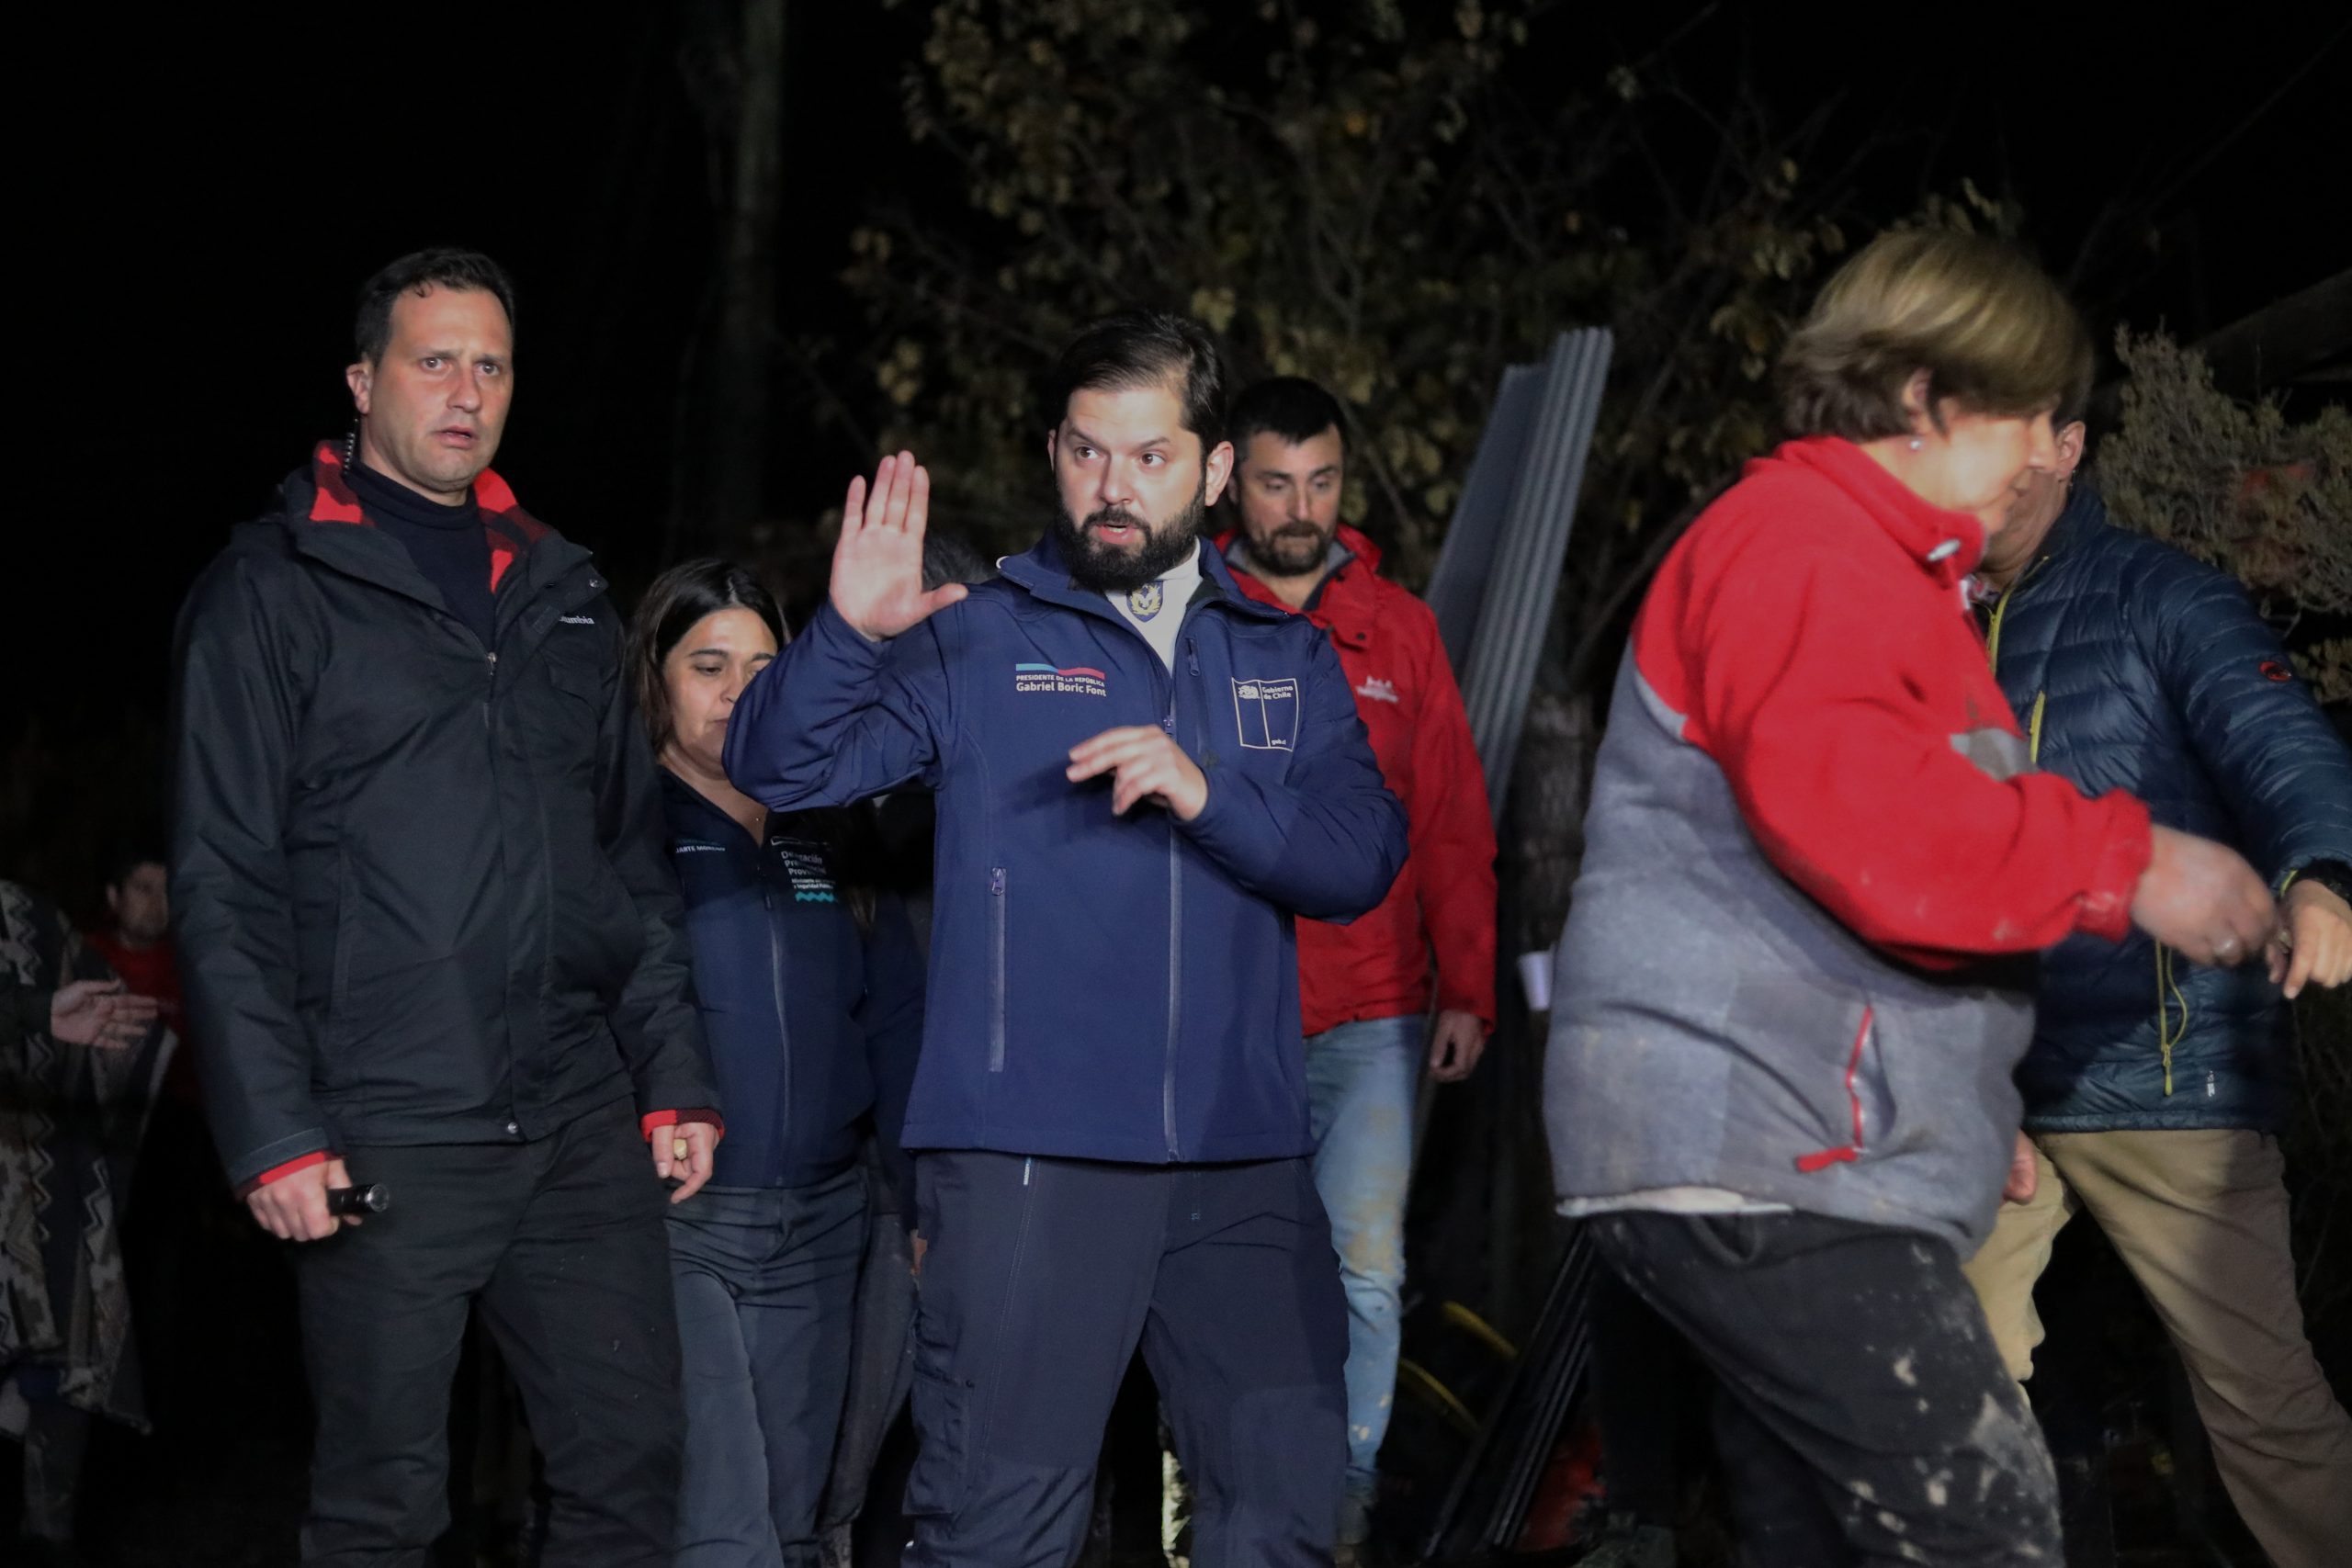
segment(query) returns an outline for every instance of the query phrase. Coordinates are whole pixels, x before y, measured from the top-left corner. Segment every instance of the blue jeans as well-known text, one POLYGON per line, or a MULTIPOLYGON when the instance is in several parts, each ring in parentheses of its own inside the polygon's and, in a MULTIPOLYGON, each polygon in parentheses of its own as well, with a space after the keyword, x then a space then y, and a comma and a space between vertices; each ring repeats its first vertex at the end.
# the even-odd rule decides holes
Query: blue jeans
POLYGON ((791 1189, 707 1188, 668 1213, 672 1269, 682 1355, 685 1448, 675 1568, 791 1568, 818 1562, 818 1517, 848 1382, 855 1289, 867 1239, 865 1172, 854 1168, 825 1181, 791 1189))
POLYGON ((1316 1155, 1312 1172, 1329 1219, 1348 1307, 1349 1539, 1359 1539, 1376 1483, 1376 1460, 1389 1422, 1399 1348, 1400 1294, 1404 1277, 1404 1213, 1410 1165, 1414 1101, 1427 1025, 1419 1013, 1345 1023, 1306 1040, 1306 1070, 1316 1155))

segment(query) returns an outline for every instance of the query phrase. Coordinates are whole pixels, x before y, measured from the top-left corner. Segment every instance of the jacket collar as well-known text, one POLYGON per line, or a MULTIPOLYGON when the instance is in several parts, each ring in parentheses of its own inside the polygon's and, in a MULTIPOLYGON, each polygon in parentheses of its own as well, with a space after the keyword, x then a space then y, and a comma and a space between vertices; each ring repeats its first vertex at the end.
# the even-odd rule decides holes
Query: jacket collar
POLYGON ((1747 472, 1770 462, 1788 462, 1817 471, 1857 502, 1904 551, 1947 586, 1956 584, 1980 562, 1987 538, 1983 524, 1968 513, 1937 507, 1921 499, 1855 444, 1832 435, 1787 442, 1768 457, 1751 460, 1747 472))
POLYGON ((762 847, 747 834, 742 826, 668 766, 657 761, 655 770, 663 805, 666 822, 673 838, 688 830, 688 824, 698 824, 707 834, 730 849, 757 849, 762 847))
POLYGON ((2064 507, 2046 535, 2035 559, 2049 560, 2078 547, 2086 538, 2107 525, 2109 519, 2103 501, 2093 483, 2079 477, 2074 483, 2064 507))
POLYGON ((1231 561, 1242 542, 1239 529, 1227 529, 1214 543, 1220 561, 1227 566, 1240 592, 1256 603, 1289 614, 1303 614, 1315 625, 1351 646, 1363 647, 1374 641, 1379 609, 1371 591, 1383 556, 1379 547, 1360 530, 1341 523, 1334 537, 1334 547, 1342 554, 1340 562, 1330 569, 1304 609, 1295 613, 1278 598, 1270 585, 1231 561))
MULTIPOLYGON (((281 488, 281 520, 298 549, 345 571, 437 606, 441 598, 394 542, 379 534, 349 482, 340 445, 322 441, 314 447, 310 466, 290 475, 281 488)), ((515 586, 524 592, 499 594, 502 625, 509 605, 591 561, 591 555, 524 511, 504 479, 487 468, 475 479, 473 494, 491 544, 492 586, 496 590, 519 560, 525 569, 515 586)))
MULTIPOLYGON (((1004 578, 1041 601, 1121 622, 1102 594, 1080 585, 1070 579, 1067 562, 1050 531, 1026 552, 1001 558, 998 565, 1004 578)), ((1220 603, 1238 613, 1259 619, 1278 620, 1287 613, 1278 606, 1262 605, 1245 593, 1221 555, 1204 536, 1199 555, 1201 582, 1193 601, 1220 603)))
MULTIPOLYGON (((372 528, 376 520, 367 513, 348 477, 344 448, 323 440, 315 446, 308 469, 288 478, 285 488, 288 523, 335 524, 372 528)), ((475 479, 471 492, 490 537, 493 590, 514 561, 554 531, 522 509, 510 486, 493 470, 486 469, 475 479)))

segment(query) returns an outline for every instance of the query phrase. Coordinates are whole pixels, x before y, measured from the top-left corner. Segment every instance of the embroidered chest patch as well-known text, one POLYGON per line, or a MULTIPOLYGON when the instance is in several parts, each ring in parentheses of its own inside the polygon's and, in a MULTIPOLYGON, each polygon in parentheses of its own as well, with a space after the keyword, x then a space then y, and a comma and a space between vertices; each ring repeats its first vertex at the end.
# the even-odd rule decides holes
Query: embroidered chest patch
POLYGON ((804 840, 778 838, 769 842, 788 876, 795 902, 836 903, 837 888, 820 848, 804 840))
POLYGON ((1295 748, 1298 721, 1298 682, 1294 678, 1234 680, 1232 683, 1239 744, 1248 750, 1289 750, 1295 748))
POLYGON ((1102 671, 1090 667, 1059 668, 1043 662, 1019 662, 1014 665, 1015 687, 1018 694, 1076 694, 1107 696, 1107 682, 1102 671))

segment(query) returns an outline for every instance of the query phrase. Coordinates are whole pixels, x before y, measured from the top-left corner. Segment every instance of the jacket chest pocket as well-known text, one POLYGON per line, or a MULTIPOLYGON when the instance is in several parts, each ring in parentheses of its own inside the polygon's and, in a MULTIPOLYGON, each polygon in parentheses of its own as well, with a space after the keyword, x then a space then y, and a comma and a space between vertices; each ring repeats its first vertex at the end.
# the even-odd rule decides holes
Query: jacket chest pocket
POLYGON ((1244 751, 1294 753, 1299 739, 1302 682, 1294 675, 1236 675, 1229 677, 1232 737, 1244 751))
POLYGON ((535 677, 526 674, 519 693, 520 727, 535 754, 562 763, 593 763, 605 701, 603 672, 585 659, 551 654, 540 658, 535 677))

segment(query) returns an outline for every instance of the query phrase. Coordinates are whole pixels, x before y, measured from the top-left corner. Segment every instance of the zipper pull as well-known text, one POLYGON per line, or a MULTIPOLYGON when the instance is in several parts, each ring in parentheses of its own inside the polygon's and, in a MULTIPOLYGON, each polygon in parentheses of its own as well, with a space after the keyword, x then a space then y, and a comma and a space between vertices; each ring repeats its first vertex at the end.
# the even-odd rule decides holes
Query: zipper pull
POLYGON ((1002 868, 994 868, 991 872, 989 888, 991 895, 1000 897, 1003 895, 1005 885, 1005 874, 1002 868))

